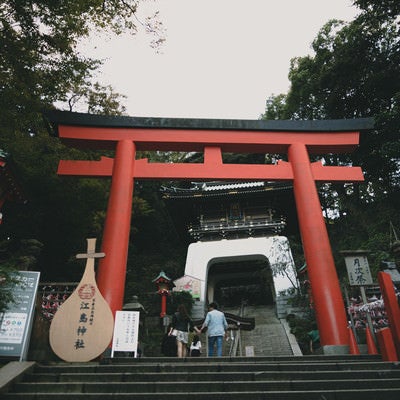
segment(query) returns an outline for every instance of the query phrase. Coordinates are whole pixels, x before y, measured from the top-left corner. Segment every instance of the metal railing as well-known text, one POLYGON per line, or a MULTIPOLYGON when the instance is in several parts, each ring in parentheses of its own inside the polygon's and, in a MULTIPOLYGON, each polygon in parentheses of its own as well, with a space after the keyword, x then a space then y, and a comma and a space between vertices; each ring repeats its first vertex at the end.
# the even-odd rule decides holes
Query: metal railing
MULTIPOLYGON (((230 342, 229 356, 232 357, 236 357, 238 354, 238 350, 240 358, 243 355, 242 350, 242 342, 241 331, 240 322, 238 322, 237 325, 237 330, 230 330, 230 342)), ((245 308, 248 302, 242 301, 240 307, 238 314, 240 317, 244 317, 245 313, 245 308)))

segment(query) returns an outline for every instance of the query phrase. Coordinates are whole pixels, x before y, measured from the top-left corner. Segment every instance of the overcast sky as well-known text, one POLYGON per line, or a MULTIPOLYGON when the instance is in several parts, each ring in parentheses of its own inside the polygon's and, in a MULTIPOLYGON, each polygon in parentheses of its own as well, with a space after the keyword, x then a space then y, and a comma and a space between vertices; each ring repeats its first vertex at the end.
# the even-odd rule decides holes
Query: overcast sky
POLYGON ((244 119, 257 119, 264 112, 266 99, 273 94, 286 93, 289 87, 288 74, 291 58, 311 54, 311 43, 324 23, 333 18, 352 20, 358 11, 348 0, 228 0, 147 0, 146 7, 142 7, 141 15, 145 15, 154 10, 160 10, 159 18, 165 29, 166 41, 159 54, 149 46, 149 37, 142 32, 134 36, 93 39, 85 47, 85 52, 92 56, 105 59, 105 63, 97 79, 104 85, 111 84, 116 91, 126 95, 127 114, 131 116, 244 119))

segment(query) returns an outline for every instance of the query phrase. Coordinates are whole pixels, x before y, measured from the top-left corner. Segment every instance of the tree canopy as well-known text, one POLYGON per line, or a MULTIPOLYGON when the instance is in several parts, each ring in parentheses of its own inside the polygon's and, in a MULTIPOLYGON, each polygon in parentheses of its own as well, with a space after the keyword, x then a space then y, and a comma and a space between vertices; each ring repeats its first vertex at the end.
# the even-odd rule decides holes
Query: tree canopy
MULTIPOLYGON (((109 186, 107 181, 86 179, 78 180, 58 177, 56 171, 59 159, 97 159, 100 155, 95 152, 85 152, 63 146, 58 139, 50 136, 42 117, 42 111, 56 106, 74 111, 78 104, 85 104, 86 112, 110 115, 118 115, 124 112, 123 96, 113 91, 112 87, 102 85, 94 80, 95 73, 102 61, 89 58, 78 51, 78 42, 96 30, 113 34, 128 32, 134 33, 145 24, 146 31, 155 33, 157 41, 161 40, 159 34, 160 22, 150 17, 142 21, 136 15, 142 1, 126 0, 66 0, 62 1, 46 0, 4 0, 0 6, 0 149, 8 154, 20 185, 24 190, 27 203, 23 205, 10 202, 5 203, 3 212, 4 216, 0 234, 4 255, 15 268, 23 268, 20 257, 14 255, 23 252, 27 253, 24 241, 34 239, 43 244, 40 252, 34 254, 36 267, 42 270, 42 280, 60 279, 76 280, 82 269, 73 259, 74 254, 80 251, 85 238, 91 236, 101 236, 109 186)), ((141 214, 152 208, 144 198, 136 201, 135 213, 141 214)))
POLYGON ((333 237, 333 246, 338 249, 348 245, 349 237, 353 247, 373 250, 372 259, 376 268, 381 258, 390 257, 390 221, 396 227, 400 227, 400 218, 398 206, 400 198, 400 79, 400 7, 399 2, 392 0, 382 1, 362 0, 353 2, 361 9, 359 15, 350 23, 332 19, 322 27, 312 44, 313 55, 292 58, 289 74, 291 85, 289 92, 268 98, 264 119, 333 119, 371 117, 375 118, 375 130, 362 134, 359 148, 352 155, 323 155, 323 161, 330 165, 360 165, 365 173, 365 183, 358 185, 320 185, 320 193, 326 209, 335 209, 335 217, 329 226, 333 237))

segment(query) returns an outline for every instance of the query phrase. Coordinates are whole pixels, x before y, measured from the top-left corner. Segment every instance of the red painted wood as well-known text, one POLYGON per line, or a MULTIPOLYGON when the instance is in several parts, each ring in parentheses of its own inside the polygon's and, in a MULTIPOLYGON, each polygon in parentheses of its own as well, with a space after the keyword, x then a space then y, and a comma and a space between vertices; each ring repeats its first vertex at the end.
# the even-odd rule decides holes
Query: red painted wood
POLYGON ((372 335, 371 331, 369 327, 366 327, 365 334, 366 332, 366 341, 368 352, 368 354, 372 355, 376 355, 379 354, 377 350, 375 342, 372 335))
POLYGON ((294 192, 303 246, 311 288, 319 331, 322 345, 348 345, 349 341, 345 309, 326 228, 317 191, 313 177, 306 146, 301 143, 296 143, 289 147, 289 160, 293 168, 294 182, 294 192))
POLYGON ((313 175, 315 181, 330 182, 350 182, 359 182, 364 181, 364 176, 360 167, 331 166, 325 166, 320 162, 315 162, 311 164, 312 175, 313 175))
POLYGON ((162 318, 166 315, 167 305, 167 293, 163 293, 162 295, 161 293, 161 307, 160 318, 162 318))
POLYGON ((382 295, 384 301, 385 309, 389 321, 389 325, 393 338, 394 344, 396 348, 398 357, 400 357, 400 308, 398 302, 397 297, 395 293, 393 282, 390 274, 380 271, 378 274, 378 281, 381 289, 382 295))
POLYGON ((125 285, 126 267, 128 252, 132 206, 133 194, 133 181, 132 177, 133 173, 135 153, 135 145, 130 141, 123 140, 117 144, 110 194, 103 236, 102 246, 102 250, 105 254, 104 258, 100 260, 97 276, 98 287, 104 297, 109 304, 114 316, 116 311, 122 310, 125 285))
POLYGON ((360 351, 353 331, 350 327, 348 327, 349 339, 349 354, 354 355, 360 355, 360 351))
MULTIPOLYGON (((213 180, 217 179, 238 180, 260 180, 293 181, 293 175, 290 163, 282 161, 278 161, 277 165, 253 164, 224 164, 214 155, 211 156, 206 152, 204 156, 206 162, 193 164, 187 163, 148 163, 148 159, 140 159, 135 161, 135 178, 140 179, 166 179, 183 180, 192 179, 213 180)), ((58 174, 63 175, 68 175, 92 177, 96 176, 101 177, 111 176, 113 167, 113 158, 101 157, 101 161, 83 161, 61 160, 58 169, 58 174)), ((324 166, 319 162, 311 164, 312 175, 315 181, 344 182, 355 182, 364 180, 363 174, 361 168, 354 167, 324 166)))
POLYGON ((391 331, 389 328, 382 328, 376 332, 377 339, 380 351, 383 361, 397 361, 399 360, 397 355, 396 350, 391 331))
POLYGON ((157 129, 86 127, 60 125, 58 130, 60 139, 65 142, 80 147, 86 147, 104 149, 113 149, 119 140, 130 140, 136 143, 136 147, 138 151, 146 150, 191 151, 203 152, 205 146, 220 147, 222 152, 255 153, 287 153, 287 149, 292 143, 299 142, 306 144, 309 154, 339 153, 354 151, 359 144, 359 132, 285 132, 222 130, 211 130, 157 129))

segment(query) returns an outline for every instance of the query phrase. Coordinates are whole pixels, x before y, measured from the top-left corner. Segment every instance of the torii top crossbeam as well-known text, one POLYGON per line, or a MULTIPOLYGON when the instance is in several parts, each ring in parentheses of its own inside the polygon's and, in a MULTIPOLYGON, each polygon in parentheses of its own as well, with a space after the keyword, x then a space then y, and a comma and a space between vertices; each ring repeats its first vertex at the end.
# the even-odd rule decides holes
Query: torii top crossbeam
POLYGON ((193 151, 202 152, 205 146, 219 146, 223 152, 258 153, 286 153, 288 146, 301 137, 301 141, 306 143, 310 154, 340 153, 353 151, 358 144, 359 132, 373 128, 373 120, 369 118, 338 120, 228 120, 206 119, 166 118, 155 118, 116 116, 106 116, 57 111, 49 111, 45 114, 53 129, 51 134, 60 137, 66 144, 101 149, 114 149, 115 143, 121 140, 131 140, 135 142, 138 151, 146 150, 175 151, 193 151), (90 145, 85 145, 82 141, 90 141, 90 145), (79 126, 79 134, 75 128, 79 126))
MULTIPOLYGON (((239 171, 233 164, 222 164, 221 152, 248 153, 274 153, 287 154, 289 146, 297 142, 305 143, 309 154, 319 154, 352 152, 359 144, 359 131, 372 128, 372 120, 368 118, 349 120, 299 121, 226 120, 114 117, 52 111, 47 114, 55 132, 65 144, 77 147, 89 147, 93 149, 115 149, 117 142, 125 140, 133 141, 137 151, 146 150, 204 152, 204 164, 198 164, 172 164, 165 164, 149 163, 144 159, 135 161, 135 177, 139 179, 245 179, 294 180, 290 166, 282 161, 277 165, 242 165, 239 171)), ((113 159, 103 158, 97 162, 60 162, 59 174, 89 176, 112 176, 113 159)), ((358 181, 363 179, 361 170, 357 168, 324 167, 319 163, 312 163, 313 174, 316 181, 358 181)))
POLYGON ((134 179, 273 180, 292 181, 304 251, 307 264, 322 346, 348 346, 347 319, 315 183, 317 181, 329 182, 334 181, 352 182, 364 180, 360 167, 345 167, 323 166, 320 162, 310 163, 309 154, 321 154, 351 152, 358 146, 360 131, 373 129, 373 119, 365 119, 310 121, 263 121, 115 117, 53 111, 46 114, 56 134, 66 144, 83 148, 116 150, 114 159, 102 157, 100 161, 79 161, 61 160, 58 174, 96 177, 107 176, 112 177, 111 189, 103 238, 102 249, 106 256, 100 263, 97 279, 99 288, 114 312, 122 308, 134 179), (204 163, 149 163, 146 159, 136 160, 136 150, 204 152, 204 163), (223 164, 222 152, 245 153, 278 153, 287 155, 288 162, 279 161, 276 165, 254 164, 223 164))

